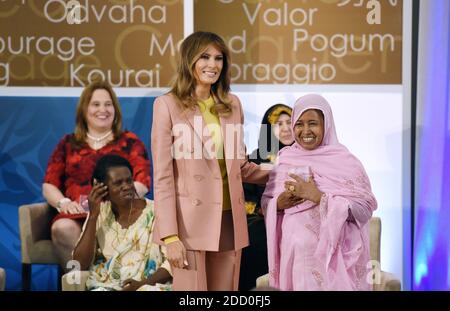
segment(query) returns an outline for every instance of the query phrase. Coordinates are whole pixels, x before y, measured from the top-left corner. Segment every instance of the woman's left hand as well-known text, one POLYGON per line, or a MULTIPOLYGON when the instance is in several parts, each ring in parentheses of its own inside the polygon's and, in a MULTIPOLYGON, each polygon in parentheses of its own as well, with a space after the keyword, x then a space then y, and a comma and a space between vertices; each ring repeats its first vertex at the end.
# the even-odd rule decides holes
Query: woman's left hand
POLYGON ((292 192, 296 197, 305 199, 313 202, 317 204, 319 203, 321 198, 323 194, 317 187, 312 177, 310 177, 308 181, 304 181, 302 177, 294 174, 290 174, 288 175, 296 181, 285 181, 285 189, 292 192))
POLYGON ((142 286, 148 284, 144 281, 137 281, 133 279, 129 279, 125 280, 122 287, 122 291, 135 291, 142 286))

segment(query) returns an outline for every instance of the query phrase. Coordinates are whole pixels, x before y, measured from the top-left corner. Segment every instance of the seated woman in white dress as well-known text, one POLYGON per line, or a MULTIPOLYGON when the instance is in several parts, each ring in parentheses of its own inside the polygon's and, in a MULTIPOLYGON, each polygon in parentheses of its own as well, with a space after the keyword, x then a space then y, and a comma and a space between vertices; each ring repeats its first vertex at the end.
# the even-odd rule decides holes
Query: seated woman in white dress
POLYGON ((146 199, 138 198, 133 182, 132 167, 126 159, 116 155, 106 155, 97 162, 93 175, 93 187, 88 198, 90 211, 83 228, 82 234, 73 253, 73 259, 79 262, 81 270, 89 269, 90 273, 86 285, 87 290, 122 290, 126 291, 143 290, 171 290, 171 273, 170 266, 165 257, 165 251, 162 247, 152 242, 153 222, 154 218, 153 201, 146 199))

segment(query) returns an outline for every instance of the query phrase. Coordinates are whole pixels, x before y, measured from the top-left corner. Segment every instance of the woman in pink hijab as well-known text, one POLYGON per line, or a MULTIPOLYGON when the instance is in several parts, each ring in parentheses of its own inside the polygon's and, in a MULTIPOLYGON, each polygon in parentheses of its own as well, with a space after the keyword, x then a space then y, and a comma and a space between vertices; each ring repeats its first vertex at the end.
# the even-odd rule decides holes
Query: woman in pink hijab
POLYGON ((292 116, 292 122, 295 144, 281 149, 278 156, 279 162, 272 171, 262 199, 262 205, 265 215, 267 231, 269 273, 269 286, 284 290, 371 290, 370 274, 369 221, 378 204, 372 192, 369 179, 360 161, 338 141, 330 105, 322 96, 311 94, 299 98, 295 104, 292 116))

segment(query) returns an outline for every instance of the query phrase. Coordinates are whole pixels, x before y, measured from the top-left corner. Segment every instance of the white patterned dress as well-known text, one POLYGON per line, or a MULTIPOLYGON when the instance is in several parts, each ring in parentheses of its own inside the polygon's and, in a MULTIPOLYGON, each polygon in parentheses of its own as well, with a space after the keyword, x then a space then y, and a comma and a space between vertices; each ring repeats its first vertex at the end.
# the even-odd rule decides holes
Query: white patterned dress
MULTIPOLYGON (((89 269, 90 273, 86 285, 87 290, 121 290, 124 281, 131 278, 138 281, 148 277, 161 267, 164 268, 171 273, 169 262, 167 261, 164 248, 152 242, 152 238, 154 214, 153 201, 146 199, 146 206, 137 220, 127 228, 122 228, 120 224, 116 221, 115 216, 112 211, 110 202, 103 202, 100 207, 100 213, 96 225, 96 248, 94 260, 89 269)), ((171 284, 157 284, 153 286, 149 285, 142 286, 138 290, 162 291, 171 290, 171 284)))

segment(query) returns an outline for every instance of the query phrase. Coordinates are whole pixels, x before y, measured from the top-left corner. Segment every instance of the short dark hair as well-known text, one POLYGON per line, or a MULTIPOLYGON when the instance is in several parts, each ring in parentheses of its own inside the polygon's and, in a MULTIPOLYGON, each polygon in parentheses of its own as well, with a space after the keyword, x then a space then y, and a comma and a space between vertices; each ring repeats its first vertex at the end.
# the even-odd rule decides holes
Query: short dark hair
POLYGON ((128 160, 118 155, 113 154, 109 154, 100 158, 96 163, 92 176, 91 181, 92 186, 95 178, 97 182, 101 182, 105 183, 109 169, 116 167, 127 167, 130 171, 131 175, 133 175, 133 168, 128 160))

